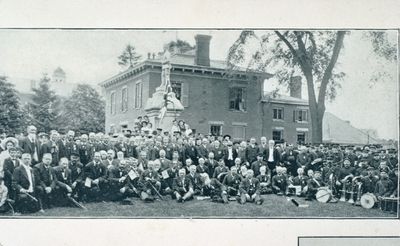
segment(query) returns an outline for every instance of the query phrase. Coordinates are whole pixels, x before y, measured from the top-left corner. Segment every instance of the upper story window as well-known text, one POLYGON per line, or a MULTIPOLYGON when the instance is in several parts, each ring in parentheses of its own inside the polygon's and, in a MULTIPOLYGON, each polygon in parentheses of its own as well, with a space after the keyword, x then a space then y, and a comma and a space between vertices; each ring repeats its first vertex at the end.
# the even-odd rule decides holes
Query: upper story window
POLYGON ((229 108, 230 110, 241 111, 246 111, 246 101, 247 99, 246 88, 240 87, 234 87, 229 89, 229 108))
POLYGON ((128 109, 128 91, 127 87, 125 87, 122 89, 121 100, 121 108, 122 112, 126 112, 128 109))
POLYGON ((141 83, 140 81, 136 83, 135 88, 135 108, 137 108, 137 109, 142 107, 142 81, 141 83))
POLYGON ((115 92, 111 92, 110 99, 110 112, 111 114, 115 114, 116 112, 116 105, 115 96, 115 92))
POLYGON ((301 110, 295 110, 294 113, 294 121, 297 122, 308 122, 308 110, 304 109, 299 109, 301 110))
POLYGON ((273 119, 282 120, 284 119, 284 109, 282 108, 274 108, 273 111, 273 119))

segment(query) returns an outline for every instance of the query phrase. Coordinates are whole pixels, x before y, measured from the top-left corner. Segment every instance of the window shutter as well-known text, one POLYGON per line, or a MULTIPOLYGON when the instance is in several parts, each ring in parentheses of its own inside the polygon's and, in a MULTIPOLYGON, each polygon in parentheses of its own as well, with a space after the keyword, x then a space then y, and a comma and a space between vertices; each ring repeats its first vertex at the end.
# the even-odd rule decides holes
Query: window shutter
POLYGON ((293 113, 293 122, 296 122, 296 110, 294 110, 293 113))
POLYGON ((184 107, 188 107, 189 105, 189 84, 186 82, 182 82, 182 89, 181 98, 181 102, 184 107))

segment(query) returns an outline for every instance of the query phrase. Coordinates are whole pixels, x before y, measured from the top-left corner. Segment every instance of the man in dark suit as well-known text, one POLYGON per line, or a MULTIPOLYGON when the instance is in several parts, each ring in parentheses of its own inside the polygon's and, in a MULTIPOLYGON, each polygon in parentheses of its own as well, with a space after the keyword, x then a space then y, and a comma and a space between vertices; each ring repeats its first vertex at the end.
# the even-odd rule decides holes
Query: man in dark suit
POLYGON ((159 159, 158 159, 161 165, 161 166, 160 170, 163 171, 167 169, 171 166, 171 161, 166 158, 166 151, 163 149, 162 148, 159 152, 159 159))
POLYGON ((225 176, 222 183, 226 187, 228 195, 231 196, 235 197, 238 195, 239 187, 240 182, 241 184, 241 179, 237 172, 237 168, 236 166, 232 166, 229 173, 225 176))
POLYGON ((12 184, 13 188, 16 192, 16 197, 15 210, 22 213, 35 212, 39 211, 44 213, 44 211, 41 207, 41 203, 40 198, 43 194, 40 194, 41 190, 38 190, 36 185, 38 178, 35 174, 31 167, 31 160, 32 158, 30 152, 22 154, 21 162, 20 166, 16 167, 14 171, 13 176, 12 184))
POLYGON ((84 168, 84 192, 88 201, 98 201, 102 200, 102 198, 106 185, 107 180, 106 179, 106 167, 102 164, 101 160, 101 156, 99 152, 94 153, 93 161, 89 162, 84 168))
POLYGON ((52 155, 49 153, 45 153, 43 156, 42 162, 34 166, 34 169, 37 175, 38 179, 36 184, 38 189, 42 195, 41 199, 43 208, 50 208, 54 200, 55 191, 56 183, 56 179, 55 175, 54 170, 51 165, 52 163, 52 155))
POLYGON ((264 155, 264 159, 267 163, 268 167, 271 171, 271 175, 274 176, 276 173, 276 166, 279 165, 280 159, 280 155, 279 151, 275 148, 274 147, 275 143, 274 140, 271 140, 268 142, 269 146, 268 148, 264 150, 263 157, 264 155))
POLYGON ((233 148, 233 143, 230 141, 228 141, 227 146, 224 150, 223 153, 225 162, 228 168, 234 166, 234 161, 238 155, 237 151, 233 148))
POLYGON ((3 168, 4 174, 4 183, 8 190, 9 197, 12 199, 14 199, 14 195, 15 195, 12 188, 12 178, 15 168, 17 168, 20 164, 20 162, 17 157, 17 149, 14 147, 13 147, 8 150, 9 152, 11 157, 8 158, 4 160, 3 168))
POLYGON ((32 165, 33 165, 39 162, 39 142, 36 136, 36 132, 37 130, 35 126, 32 125, 27 127, 27 136, 21 139, 19 144, 20 148, 24 151, 21 153, 29 153, 31 156, 31 161, 32 165))
POLYGON ((91 161, 93 153, 92 152, 92 147, 90 143, 88 141, 88 136, 85 134, 83 134, 80 138, 81 142, 79 146, 78 147, 80 156, 80 160, 83 165, 86 165, 91 161))
POLYGON ((185 202, 185 201, 193 198, 193 186, 190 179, 186 175, 186 170, 184 169, 180 169, 178 173, 178 175, 173 181, 172 189, 173 189, 175 197, 178 203, 179 202, 185 202))
POLYGON ((58 166, 54 167, 54 175, 56 180, 56 184, 54 194, 55 202, 59 205, 64 206, 68 204, 69 202, 67 199, 67 197, 72 195, 73 190, 71 186, 72 186, 72 180, 71 171, 68 167, 69 162, 67 158, 65 157, 64 157, 60 159, 59 164, 58 166))
POLYGON ((258 205, 260 205, 263 203, 263 199, 260 196, 260 183, 258 179, 254 178, 254 174, 253 170, 248 170, 245 179, 243 179, 239 186, 240 195, 240 199, 238 199, 239 203, 243 204, 247 202, 254 202, 258 205))
POLYGON ((207 138, 203 138, 202 143, 201 145, 197 147, 199 158, 204 158, 205 160, 208 156, 209 150, 209 142, 207 138))
POLYGON ((195 143, 193 138, 189 138, 188 143, 189 144, 185 147, 184 156, 184 160, 191 159, 193 163, 197 164, 198 162, 198 154, 197 149, 194 144, 195 143))
POLYGON ((70 130, 67 134, 65 144, 64 142, 65 148, 65 157, 67 157, 70 161, 71 155, 73 152, 76 153, 78 152, 78 148, 77 144, 76 144, 74 139, 75 135, 75 132, 70 130))
POLYGON ((214 154, 213 152, 209 152, 208 157, 208 158, 205 163, 205 167, 206 165, 208 169, 208 176, 212 178, 216 167, 218 166, 218 162, 214 159, 214 154))
POLYGON ((259 153, 259 149, 257 145, 256 144, 256 139, 253 137, 252 137, 249 144, 246 148, 246 158, 249 163, 255 162, 257 154, 259 153))
POLYGON ((79 158, 79 153, 75 152, 72 152, 70 156, 71 160, 69 163, 69 167, 68 168, 71 172, 71 187, 73 190, 73 196, 76 196, 79 201, 82 199, 83 194, 83 190, 84 180, 83 181, 84 173, 84 167, 82 163, 80 163, 79 158))

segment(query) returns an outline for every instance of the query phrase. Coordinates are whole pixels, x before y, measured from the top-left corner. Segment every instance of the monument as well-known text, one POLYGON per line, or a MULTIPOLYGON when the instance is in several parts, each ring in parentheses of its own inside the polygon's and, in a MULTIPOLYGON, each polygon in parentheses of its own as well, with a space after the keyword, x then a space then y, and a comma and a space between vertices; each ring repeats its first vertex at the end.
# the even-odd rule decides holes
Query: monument
POLYGON ((170 56, 169 52, 166 50, 163 56, 162 63, 161 84, 147 101, 145 109, 147 116, 148 114, 149 119, 153 126, 153 129, 160 128, 164 131, 170 131, 172 127, 173 120, 180 116, 180 114, 184 109, 180 101, 177 99, 175 94, 172 90, 170 79, 170 73, 171 69, 170 56))

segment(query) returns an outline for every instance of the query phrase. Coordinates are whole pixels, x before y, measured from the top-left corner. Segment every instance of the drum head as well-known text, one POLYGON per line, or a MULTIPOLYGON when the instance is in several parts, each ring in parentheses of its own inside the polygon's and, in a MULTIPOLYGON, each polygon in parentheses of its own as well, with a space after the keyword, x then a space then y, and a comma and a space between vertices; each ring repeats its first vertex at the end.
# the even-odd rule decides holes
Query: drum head
POLYGON ((322 203, 328 203, 330 201, 331 197, 331 192, 330 194, 329 190, 325 189, 321 189, 317 191, 316 196, 317 201, 321 202, 322 203))
POLYGON ((373 194, 367 193, 363 195, 362 194, 360 201, 361 205, 363 208, 370 209, 374 207, 377 201, 376 197, 373 194))

